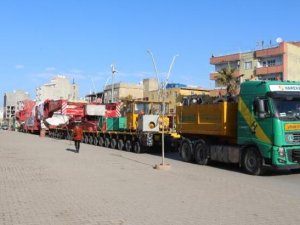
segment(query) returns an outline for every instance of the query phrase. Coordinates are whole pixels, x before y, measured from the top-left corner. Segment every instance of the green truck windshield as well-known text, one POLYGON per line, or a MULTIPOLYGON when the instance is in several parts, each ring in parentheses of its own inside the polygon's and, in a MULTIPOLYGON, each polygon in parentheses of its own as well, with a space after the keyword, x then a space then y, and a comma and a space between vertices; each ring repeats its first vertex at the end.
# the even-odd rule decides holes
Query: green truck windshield
POLYGON ((300 119, 300 96, 295 97, 291 96, 285 96, 279 97, 280 96, 271 99, 273 103, 275 116, 280 119, 283 120, 289 121, 298 120, 300 119))

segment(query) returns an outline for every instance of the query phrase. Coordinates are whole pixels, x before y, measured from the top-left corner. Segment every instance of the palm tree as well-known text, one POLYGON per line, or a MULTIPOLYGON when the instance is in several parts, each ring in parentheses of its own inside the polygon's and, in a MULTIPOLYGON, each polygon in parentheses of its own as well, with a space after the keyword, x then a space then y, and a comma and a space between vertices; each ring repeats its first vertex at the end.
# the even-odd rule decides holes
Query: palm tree
POLYGON ((221 85, 226 86, 226 90, 228 95, 233 96, 239 93, 239 88, 240 78, 235 76, 234 75, 235 69, 230 67, 229 63, 227 67, 220 70, 216 76, 216 82, 220 84, 221 85))

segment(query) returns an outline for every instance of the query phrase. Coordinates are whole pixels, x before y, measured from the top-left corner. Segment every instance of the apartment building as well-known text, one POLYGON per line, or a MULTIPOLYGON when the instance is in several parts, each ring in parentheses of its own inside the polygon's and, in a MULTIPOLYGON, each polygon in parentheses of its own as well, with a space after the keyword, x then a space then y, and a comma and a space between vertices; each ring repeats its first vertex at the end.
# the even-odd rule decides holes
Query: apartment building
POLYGON ((103 96, 103 103, 108 103, 112 101, 115 102, 117 102, 121 99, 127 98, 130 97, 134 99, 142 99, 143 97, 143 85, 141 84, 124 83, 120 82, 122 83, 114 83, 112 88, 112 84, 108 85, 105 86, 103 96), (113 96, 112 95, 112 89, 113 91, 113 96), (113 98, 113 100, 112 100, 112 96, 113 98))
POLYGON ((149 99, 150 95, 151 92, 159 89, 159 87, 158 80, 155 78, 146 78, 148 79, 143 79, 143 98, 145 99, 149 99))
MULTIPOLYGON (((217 74, 220 70, 229 66, 235 69, 234 76, 241 78, 241 83, 245 80, 255 79, 264 80, 283 80, 300 81, 300 42, 286 42, 282 41, 275 46, 272 46, 253 51, 242 53, 236 53, 227 55, 217 56, 212 56, 210 59, 210 64, 215 66, 215 71, 210 74, 210 79, 215 80, 217 74)), ((215 82, 215 87, 221 87, 218 83, 215 82)))
POLYGON ((29 93, 21 90, 16 90, 12 92, 8 92, 4 94, 4 120, 9 120, 15 117, 15 115, 16 111, 20 110, 19 106, 20 108, 19 102, 25 100, 29 99, 30 97, 29 93))
POLYGON ((58 76, 50 80, 50 83, 49 83, 42 85, 36 89, 36 98, 37 102, 44 101, 47 99, 51 99, 56 100, 62 99, 73 100, 77 100, 79 96, 79 86, 73 82, 72 84, 65 76, 62 76, 58 75, 58 76))

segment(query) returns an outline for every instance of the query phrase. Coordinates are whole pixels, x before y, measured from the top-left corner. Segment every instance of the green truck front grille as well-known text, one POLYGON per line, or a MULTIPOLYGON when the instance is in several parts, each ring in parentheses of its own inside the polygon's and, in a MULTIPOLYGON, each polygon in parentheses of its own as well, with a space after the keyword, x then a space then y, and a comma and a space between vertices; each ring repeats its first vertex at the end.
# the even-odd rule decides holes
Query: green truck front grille
POLYGON ((288 156, 289 161, 296 163, 300 163, 300 149, 293 149, 295 150, 290 150, 288 156))

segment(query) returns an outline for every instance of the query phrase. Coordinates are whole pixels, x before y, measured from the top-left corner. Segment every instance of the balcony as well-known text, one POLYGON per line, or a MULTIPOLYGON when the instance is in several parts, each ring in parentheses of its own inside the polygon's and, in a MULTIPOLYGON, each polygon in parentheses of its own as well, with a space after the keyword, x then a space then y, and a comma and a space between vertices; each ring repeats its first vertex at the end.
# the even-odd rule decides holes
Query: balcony
MULTIPOLYGON (((218 75, 218 72, 213 72, 211 73, 210 74, 210 80, 216 80, 216 76, 218 75)), ((241 74, 239 70, 235 70, 233 74, 234 77, 239 77, 241 74)))
POLYGON ((283 65, 274 65, 276 66, 272 66, 264 67, 256 68, 256 75, 263 75, 270 74, 283 73, 283 65))
POLYGON ((228 62, 239 61, 241 57, 241 54, 239 53, 235 54, 227 55, 224 56, 212 57, 210 59, 210 64, 214 65, 217 64, 224 63, 228 62))
POLYGON ((258 49, 255 53, 256 58, 260 58, 272 56, 281 55, 284 53, 284 44, 280 44, 278 47, 270 48, 259 50, 258 49))

